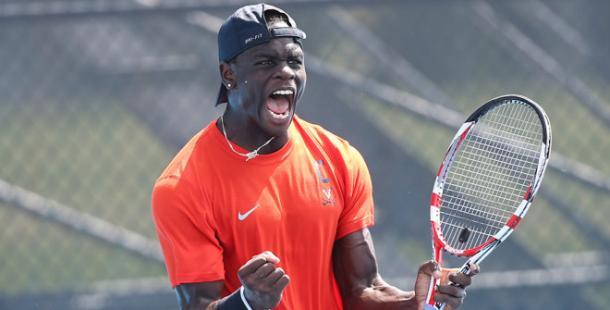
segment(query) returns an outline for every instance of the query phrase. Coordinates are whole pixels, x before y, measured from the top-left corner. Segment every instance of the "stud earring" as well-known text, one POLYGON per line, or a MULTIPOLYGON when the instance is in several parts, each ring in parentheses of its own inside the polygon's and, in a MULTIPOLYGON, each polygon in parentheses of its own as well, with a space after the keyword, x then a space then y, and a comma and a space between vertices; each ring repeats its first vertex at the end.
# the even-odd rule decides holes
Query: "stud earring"
POLYGON ((231 83, 227 83, 227 88, 231 88, 232 87, 231 83))

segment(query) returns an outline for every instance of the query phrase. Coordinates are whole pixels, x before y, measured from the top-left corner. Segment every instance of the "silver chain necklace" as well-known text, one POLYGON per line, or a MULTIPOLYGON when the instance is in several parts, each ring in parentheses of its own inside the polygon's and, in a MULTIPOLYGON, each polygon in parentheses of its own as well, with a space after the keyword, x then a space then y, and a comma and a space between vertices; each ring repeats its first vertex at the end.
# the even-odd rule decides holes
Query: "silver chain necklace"
POLYGON ((246 158, 245 160, 246 162, 258 156, 258 152, 264 147, 270 143, 275 137, 272 137, 263 144, 254 150, 250 152, 246 153, 238 152, 240 151, 235 150, 232 144, 229 140, 226 131, 224 123, 223 115, 222 114, 220 118, 221 122, 221 126, 225 140, 232 151, 236 154, 246 158))

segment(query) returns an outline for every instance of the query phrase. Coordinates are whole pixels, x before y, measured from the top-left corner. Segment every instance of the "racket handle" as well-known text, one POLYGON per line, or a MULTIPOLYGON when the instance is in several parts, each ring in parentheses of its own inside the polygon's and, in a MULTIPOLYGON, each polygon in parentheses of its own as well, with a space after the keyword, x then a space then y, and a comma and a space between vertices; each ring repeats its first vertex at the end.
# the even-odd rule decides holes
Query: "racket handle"
MULTIPOLYGON (((466 262, 462 267, 459 272, 463 273, 464 274, 469 275, 471 271, 470 266, 470 262, 466 262)), ((434 307, 432 306, 429 307, 431 308, 424 308, 424 310, 442 310, 445 308, 445 304, 443 303, 436 303, 434 307)), ((463 286, 450 282, 448 283, 453 286, 461 287, 463 286)), ((430 305, 425 305, 428 306, 430 305)))
POLYGON ((440 284, 440 279, 441 278, 437 279, 432 278, 429 285, 428 292, 426 299, 426 303, 424 309, 425 310, 439 310, 438 305, 440 304, 434 302, 435 289, 436 285, 440 284))
POLYGON ((445 308, 445 304, 443 303, 436 303, 435 305, 425 304, 424 309, 425 310, 443 310, 445 308))
MULTIPOLYGON (((431 309, 439 310, 443 310, 444 309, 446 304, 444 303, 436 303, 435 306, 430 308, 431 309)), ((427 310, 426 307, 425 310, 427 310)))

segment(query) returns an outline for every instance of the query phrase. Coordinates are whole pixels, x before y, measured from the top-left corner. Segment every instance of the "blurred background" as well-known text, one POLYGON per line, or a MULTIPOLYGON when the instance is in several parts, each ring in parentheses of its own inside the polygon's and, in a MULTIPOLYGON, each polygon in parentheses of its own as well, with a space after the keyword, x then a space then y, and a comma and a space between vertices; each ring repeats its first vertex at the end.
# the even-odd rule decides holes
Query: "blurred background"
MULTIPOLYGON (((377 224, 373 232, 382 275, 391 283, 410 290, 417 265, 431 256, 428 217, 429 196, 438 165, 457 126, 478 106, 499 94, 520 93, 537 101, 548 113, 554 130, 553 153, 541 192, 519 230, 484 264, 462 309, 610 309, 610 276, 608 254, 610 247, 610 60, 610 2, 604 0, 440 1, 360 1, 286 0, 273 2, 289 12, 308 36, 305 44, 308 86, 298 112, 306 120, 318 123, 348 139, 363 153, 371 171, 375 190, 377 224)), ((188 0, 0 0, 0 309, 176 309, 175 295, 169 286, 152 223, 149 203, 152 184, 166 164, 188 139, 222 112, 223 106, 213 107, 219 85, 216 34, 221 22, 238 7, 252 1, 188 0)))

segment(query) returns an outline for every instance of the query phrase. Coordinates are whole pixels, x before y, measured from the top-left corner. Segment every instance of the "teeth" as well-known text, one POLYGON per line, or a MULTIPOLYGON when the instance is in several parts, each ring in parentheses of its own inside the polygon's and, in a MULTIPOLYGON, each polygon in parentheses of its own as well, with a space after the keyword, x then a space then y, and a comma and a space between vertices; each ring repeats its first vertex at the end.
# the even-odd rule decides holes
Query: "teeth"
POLYGON ((294 92, 291 90, 277 90, 273 92, 272 95, 292 95, 294 92))
POLYGON ((287 110, 285 113, 279 114, 274 112, 270 110, 269 111, 271 114, 273 118, 280 119, 285 119, 287 118, 289 114, 287 110))

